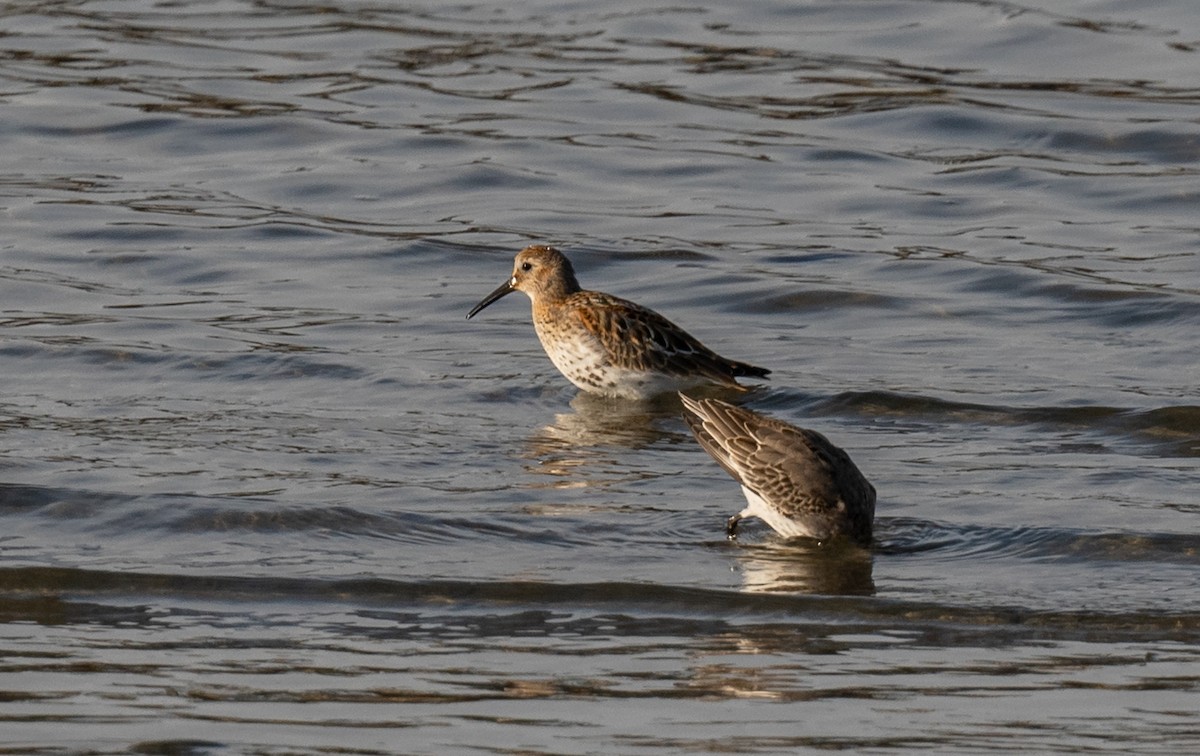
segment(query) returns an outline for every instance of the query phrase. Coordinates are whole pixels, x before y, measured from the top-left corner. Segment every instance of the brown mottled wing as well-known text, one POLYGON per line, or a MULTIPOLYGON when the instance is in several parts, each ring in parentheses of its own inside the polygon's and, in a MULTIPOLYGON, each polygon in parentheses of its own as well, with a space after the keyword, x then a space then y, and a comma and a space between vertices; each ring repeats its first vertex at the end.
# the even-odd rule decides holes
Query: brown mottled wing
POLYGON ((738 422, 731 414, 710 411, 711 402, 693 399, 681 393, 680 397, 685 407, 684 419, 703 449, 732 477, 740 483, 744 480, 742 472, 747 460, 751 459, 757 448, 757 444, 746 430, 743 422, 738 422))
POLYGON ((769 370, 722 357, 709 349, 688 333, 658 313, 629 301, 599 292, 582 291, 571 295, 572 310, 590 332, 597 336, 613 362, 645 371, 676 375, 700 374, 720 383, 736 385, 735 376, 765 377, 769 370))
POLYGON ((817 432, 801 428, 713 399, 697 400, 681 395, 686 411, 684 417, 702 447, 737 481, 791 517, 847 518, 842 527, 860 538, 869 536, 874 515, 875 491, 846 453, 817 432), (844 511, 838 510, 838 501, 844 502, 844 511))

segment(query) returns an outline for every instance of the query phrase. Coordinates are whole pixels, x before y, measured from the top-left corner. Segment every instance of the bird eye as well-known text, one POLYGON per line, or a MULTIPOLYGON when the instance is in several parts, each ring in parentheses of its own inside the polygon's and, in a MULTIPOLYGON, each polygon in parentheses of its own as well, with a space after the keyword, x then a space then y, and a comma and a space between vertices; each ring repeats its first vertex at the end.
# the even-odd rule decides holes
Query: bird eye
POLYGON ((530 262, 523 262, 520 269, 524 272, 529 272, 533 267, 530 262))

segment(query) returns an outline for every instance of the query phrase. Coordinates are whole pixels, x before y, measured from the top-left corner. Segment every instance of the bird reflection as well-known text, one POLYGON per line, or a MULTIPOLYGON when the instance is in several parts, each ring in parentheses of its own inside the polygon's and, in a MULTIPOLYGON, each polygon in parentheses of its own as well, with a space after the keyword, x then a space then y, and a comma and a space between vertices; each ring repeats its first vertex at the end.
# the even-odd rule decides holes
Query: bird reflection
POLYGON ((527 468, 530 472, 553 477, 545 486, 556 488, 578 488, 610 485, 617 482, 650 477, 651 471, 644 467, 631 466, 626 451, 642 449, 668 437, 684 438, 682 429, 678 427, 679 401, 670 396, 654 402, 632 402, 616 400, 581 392, 570 401, 571 412, 555 414, 553 422, 533 432, 527 442, 523 456, 532 461, 527 468))
MULTIPOLYGON (((641 449, 665 438, 687 439, 691 436, 682 430, 680 418, 683 405, 676 394, 667 394, 636 402, 611 398, 580 391, 569 403, 572 412, 556 414, 553 422, 533 433, 529 440, 529 456, 536 457, 570 448, 577 451, 602 448, 632 450, 641 449)), ((716 388, 694 390, 696 397, 714 397, 735 401, 753 395, 753 391, 737 394, 716 388)))
POLYGON ((808 538, 785 539, 773 539, 762 542, 742 545, 736 550, 744 591, 755 593, 795 593, 833 595, 873 595, 875 591, 873 580, 873 557, 868 549, 844 539, 836 539, 825 544, 808 538))
POLYGON ((570 401, 571 412, 556 414, 553 422, 539 430, 530 440, 532 445, 543 448, 556 446, 595 447, 603 446, 636 449, 644 447, 664 437, 665 433, 655 426, 662 419, 678 417, 680 403, 671 396, 651 402, 632 402, 616 400, 581 392, 570 401))

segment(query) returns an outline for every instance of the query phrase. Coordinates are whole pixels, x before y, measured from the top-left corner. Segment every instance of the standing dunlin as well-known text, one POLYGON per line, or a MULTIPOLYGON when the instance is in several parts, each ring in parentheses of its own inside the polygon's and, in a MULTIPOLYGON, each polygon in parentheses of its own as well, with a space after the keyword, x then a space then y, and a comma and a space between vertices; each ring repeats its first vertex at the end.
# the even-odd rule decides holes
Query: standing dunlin
POLYGON ((726 531, 729 538, 735 538, 738 522, 745 517, 759 517, 783 537, 807 536, 821 541, 842 535, 865 545, 871 541, 876 497, 875 491, 846 453, 822 435, 715 399, 696 400, 680 394, 685 409, 684 418, 702 447, 740 484, 749 506, 728 519, 726 531))
POLYGON ((550 359, 565 377, 582 390, 603 395, 637 399, 707 384, 741 388, 734 378, 741 376, 765 377, 769 370, 719 356, 679 327, 652 310, 614 296, 580 288, 569 260, 553 247, 535 245, 524 248, 516 257, 511 278, 481 301, 467 316, 468 320, 491 303, 514 291, 522 291, 530 297, 536 334, 550 359))

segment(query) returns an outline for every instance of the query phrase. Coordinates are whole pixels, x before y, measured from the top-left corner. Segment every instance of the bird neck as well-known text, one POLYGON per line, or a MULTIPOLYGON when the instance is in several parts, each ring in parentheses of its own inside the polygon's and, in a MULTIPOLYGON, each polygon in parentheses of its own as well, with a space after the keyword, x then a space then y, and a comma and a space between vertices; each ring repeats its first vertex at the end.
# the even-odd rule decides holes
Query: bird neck
POLYGON ((562 271, 562 275, 552 279, 541 293, 545 297, 551 301, 557 301, 577 292, 581 291, 581 287, 576 278, 573 270, 568 267, 562 271))

